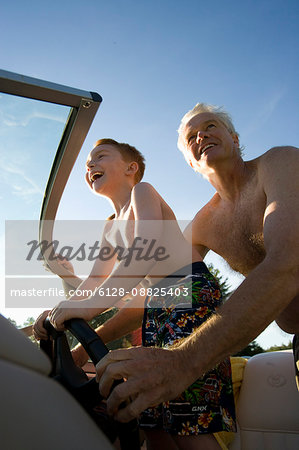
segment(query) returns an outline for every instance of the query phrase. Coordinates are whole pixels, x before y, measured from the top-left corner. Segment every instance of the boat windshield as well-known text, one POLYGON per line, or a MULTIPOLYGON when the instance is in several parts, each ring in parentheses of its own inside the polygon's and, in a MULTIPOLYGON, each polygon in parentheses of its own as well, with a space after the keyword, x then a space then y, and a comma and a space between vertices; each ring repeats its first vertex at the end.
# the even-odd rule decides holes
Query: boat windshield
POLYGON ((70 107, 49 103, 2 93, 0 93, 0 113, 1 117, 0 126, 0 172, 1 206, 0 210, 1 218, 1 235, 3 235, 5 220, 39 219, 45 190, 55 155, 70 112, 70 107))
POLYGON ((0 313, 7 317, 14 317, 17 306, 12 306, 7 297, 7 285, 11 284, 14 275, 20 276, 18 269, 18 252, 13 249, 14 240, 7 245, 7 238, 13 226, 17 226, 17 234, 25 233, 26 223, 32 223, 37 240, 42 233, 42 224, 44 220, 54 221, 59 202, 70 173, 101 101, 101 97, 97 94, 60 85, 5 71, 0 70, 0 248, 0 288, 1 292, 0 313))

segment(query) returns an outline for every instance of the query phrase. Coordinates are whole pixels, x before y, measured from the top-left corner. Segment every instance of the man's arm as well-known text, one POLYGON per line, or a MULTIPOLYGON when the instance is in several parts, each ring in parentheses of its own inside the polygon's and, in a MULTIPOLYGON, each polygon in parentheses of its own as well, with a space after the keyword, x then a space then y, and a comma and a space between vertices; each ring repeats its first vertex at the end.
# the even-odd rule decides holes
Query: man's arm
POLYGON ((194 219, 188 225, 184 231, 183 234, 186 240, 198 251, 202 258, 206 256, 210 249, 201 243, 202 240, 201 235, 205 225, 203 223, 203 214, 201 209, 196 215, 194 219))
POLYGON ((263 181, 267 201, 264 217, 264 240, 266 252, 266 257, 249 275, 230 298, 207 323, 198 329, 196 333, 188 338, 184 344, 187 349, 191 347, 195 353, 200 352, 203 344, 210 354, 201 359, 197 368, 201 373, 206 371, 226 356, 242 348, 262 332, 290 303, 298 295, 299 287, 298 283, 299 267, 299 180, 298 176, 299 164, 299 150, 294 148, 280 148, 269 151, 261 159, 259 178, 263 181), (214 347, 207 341, 212 334, 219 345, 214 347))
POLYGON ((298 249, 299 235, 299 150, 292 148, 269 151, 262 159, 259 177, 263 182, 267 203, 264 218, 264 237, 266 252, 266 257, 248 276, 225 304, 206 322, 176 348, 168 350, 164 349, 130 349, 126 352, 119 350, 108 355, 97 366, 101 392, 105 395, 109 394, 113 379, 124 375, 129 381, 113 389, 107 401, 108 411, 122 421, 126 421, 137 415, 147 407, 179 395, 184 389, 226 357, 241 349, 262 332, 288 305, 298 294, 298 287, 299 254, 298 249), (123 410, 118 410, 120 404, 131 396, 135 399, 123 410), (150 376, 146 371, 151 366, 150 376))

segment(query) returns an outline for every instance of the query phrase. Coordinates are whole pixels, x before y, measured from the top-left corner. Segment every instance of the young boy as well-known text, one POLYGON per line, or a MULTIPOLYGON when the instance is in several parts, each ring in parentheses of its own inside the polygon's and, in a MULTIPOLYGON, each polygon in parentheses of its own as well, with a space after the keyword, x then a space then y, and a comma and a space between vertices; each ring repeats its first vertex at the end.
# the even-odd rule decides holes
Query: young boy
MULTIPOLYGON (((88 320, 115 304, 129 292, 136 298, 146 295, 143 323, 143 346, 168 346, 189 335, 195 327, 199 326, 221 305, 221 295, 217 284, 197 252, 185 241, 172 210, 152 186, 141 181, 144 170, 144 158, 134 147, 108 139, 100 139, 89 154, 86 165, 86 180, 93 192, 106 197, 112 202, 115 214, 106 224, 99 253, 90 275, 79 287, 80 292, 98 287, 97 293, 87 299, 75 294, 69 300, 61 302, 49 315, 51 321, 56 328, 63 329, 63 322, 70 318, 78 317, 88 320)), ((230 365, 228 358, 188 388, 180 397, 144 411, 140 419, 140 425, 146 432, 148 449, 215 449, 219 447, 212 433, 220 431, 235 431, 235 418, 230 365)))

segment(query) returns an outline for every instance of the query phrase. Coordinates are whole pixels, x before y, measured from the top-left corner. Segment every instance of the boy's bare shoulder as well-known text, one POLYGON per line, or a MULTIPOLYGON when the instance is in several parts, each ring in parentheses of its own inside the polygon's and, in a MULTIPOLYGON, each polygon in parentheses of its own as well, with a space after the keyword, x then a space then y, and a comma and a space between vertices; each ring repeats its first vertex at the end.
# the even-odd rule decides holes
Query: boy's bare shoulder
POLYGON ((132 191, 132 195, 140 194, 141 195, 159 195, 155 188, 149 183, 147 182, 139 182, 133 187, 132 191))
POLYGON ((153 186, 150 183, 141 181, 142 182, 140 182, 135 185, 134 184, 133 190, 155 190, 153 186))

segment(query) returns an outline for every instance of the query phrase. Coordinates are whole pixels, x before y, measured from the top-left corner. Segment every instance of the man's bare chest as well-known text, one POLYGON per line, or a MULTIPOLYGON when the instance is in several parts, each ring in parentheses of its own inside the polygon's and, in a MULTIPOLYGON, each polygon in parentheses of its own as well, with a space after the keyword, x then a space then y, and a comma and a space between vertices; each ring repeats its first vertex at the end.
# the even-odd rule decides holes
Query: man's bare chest
POLYGON ((206 247, 214 251, 220 255, 225 259, 232 269, 246 275, 264 259, 265 255, 265 250, 263 236, 263 222, 265 207, 265 201, 262 197, 258 198, 241 198, 240 201, 232 205, 222 202, 219 203, 217 207, 210 208, 208 214, 205 214, 203 237, 202 241, 206 247))

